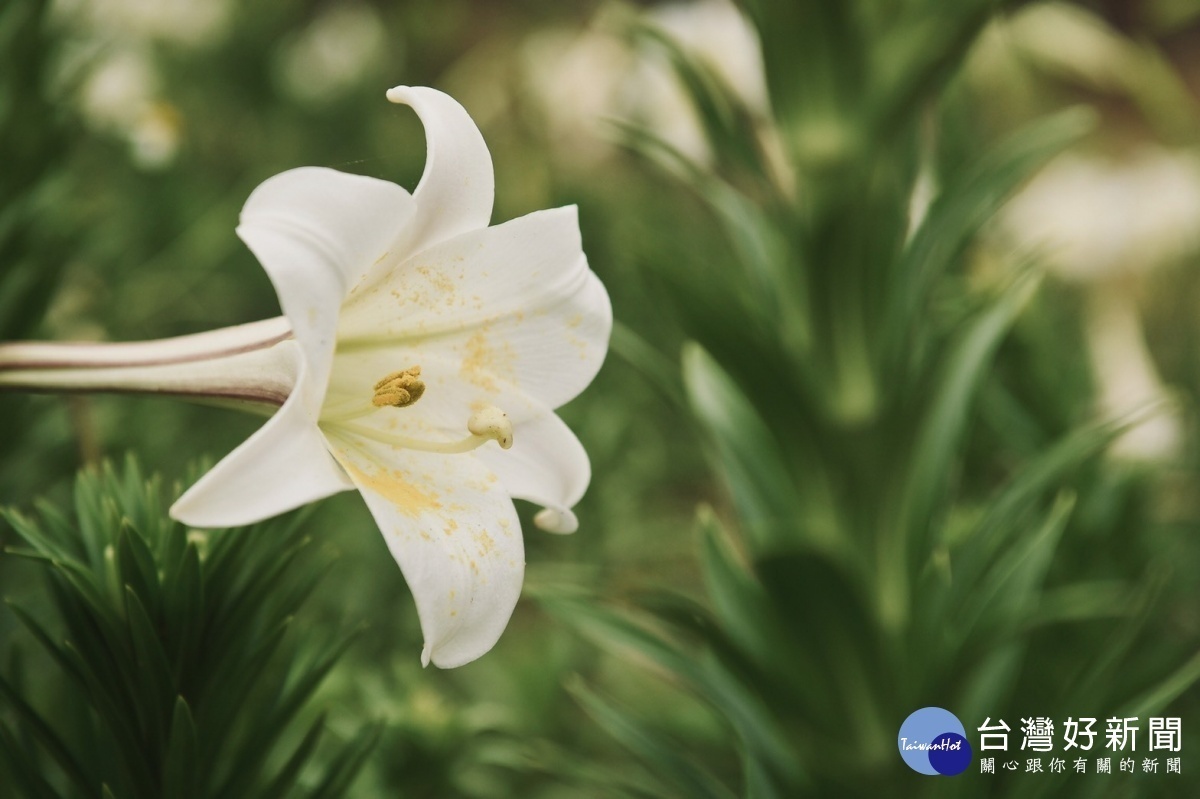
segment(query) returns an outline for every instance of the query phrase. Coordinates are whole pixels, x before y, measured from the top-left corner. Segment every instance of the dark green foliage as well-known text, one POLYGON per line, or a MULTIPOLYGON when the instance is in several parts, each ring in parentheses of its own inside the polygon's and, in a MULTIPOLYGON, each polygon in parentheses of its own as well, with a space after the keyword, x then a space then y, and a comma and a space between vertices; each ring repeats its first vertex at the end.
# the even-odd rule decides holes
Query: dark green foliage
POLYGON ((31 336, 69 259, 64 218, 49 219, 54 203, 60 201, 67 188, 64 166, 68 140, 65 114, 49 100, 49 83, 55 50, 49 20, 49 0, 12 0, 0 8, 0 153, 4 154, 5 166, 0 185, 0 285, 0 342, 31 336))
POLYGON ((380 730, 369 724, 351 739, 325 749, 316 747, 325 730, 324 717, 310 718, 309 702, 350 641, 297 640, 290 631, 294 617, 326 571, 331 554, 306 535, 299 516, 242 529, 208 532, 190 530, 166 517, 160 480, 145 480, 132 459, 120 471, 107 465, 76 480, 73 514, 67 516, 48 503, 40 503, 36 519, 11 510, 4 514, 25 545, 8 549, 9 557, 26 558, 43 571, 48 600, 41 603, 10 602, 11 609, 29 633, 0 677, 0 775, 6 796, 202 799, 206 797, 332 797, 344 795, 380 730), (24 663, 41 663, 36 674, 16 667, 24 663))
MULTIPOLYGON (((644 758, 665 794, 764 797, 1117 795, 1129 787, 1079 780, 1067 788, 1041 775, 989 778, 973 772, 957 780, 917 780, 896 756, 896 733, 905 716, 922 706, 940 705, 960 714, 971 738, 986 716, 1008 718, 1020 745, 1020 716, 1161 715, 1200 678, 1197 634, 1162 641, 1165 577, 1139 541, 1154 525, 1132 509, 1132 528, 1101 538, 1095 518, 1084 511, 1118 488, 1136 497, 1145 477, 1117 470, 1100 459, 1106 447, 1136 419, 1088 421, 1062 383, 1047 387, 1072 412, 1041 420, 1004 377, 1021 371, 1028 350, 1004 347, 1038 290, 1040 279, 1029 267, 983 281, 969 274, 972 248, 1003 203, 1037 168, 1088 132, 1095 118, 1075 109, 1036 122, 995 144, 967 147, 954 162, 938 157, 938 95, 998 3, 871 2, 748 2, 763 42, 775 127, 789 157, 774 170, 745 140, 734 100, 675 49, 671 57, 717 155, 711 164, 692 163, 644 128, 625 127, 625 143, 700 197, 728 238, 733 260, 696 282, 693 267, 663 270, 692 343, 682 353, 684 392, 708 448, 710 468, 727 489, 728 507, 701 511, 698 527, 705 604, 671 592, 625 607, 548 597, 546 606, 615 654, 644 663, 689 690, 724 719, 741 766, 739 776, 715 770, 645 716, 579 687, 580 704, 624 747, 644 758), (1039 436, 1008 445, 1002 418, 1025 418, 1039 436), (1103 566, 1074 559, 1088 545, 1104 551, 1103 566), (983 411, 1001 395, 1011 405, 1005 417, 983 411), (917 198, 923 180, 937 193, 926 209, 917 198), (980 435, 993 445, 985 451, 972 445, 980 435)), ((1137 795, 1177 795, 1187 778, 1146 782, 1137 795)), ((617 350, 646 372, 655 359, 639 341, 617 350)))
MULTIPOLYGON (((66 166, 75 123, 70 112, 53 102, 49 87, 58 49, 50 19, 50 0, 12 0, 0 6, 0 150, 5 164, 0 173, 0 341, 33 338, 70 259, 75 231, 71 216, 55 212, 76 186, 66 166)), ((0 393, 0 453, 14 452, 35 433, 37 417, 28 398, 0 393)), ((61 460, 62 448, 30 454, 20 469, 12 462, 0 462, 0 492, 13 486, 28 490, 34 476, 53 471, 65 476, 75 469, 73 464, 54 469, 54 460, 61 460)))
MULTIPOLYGON (((584 442, 594 469, 576 537, 527 536, 526 592, 550 612, 523 602, 494 652, 450 673, 418 667, 419 632, 406 589, 359 497, 347 494, 317 510, 322 545, 307 542, 297 521, 189 537, 127 471, 84 477, 74 513, 64 485, 81 460, 131 449, 169 476, 201 452, 220 457, 259 423, 217 410, 155 400, 0 396, 0 505, 46 494, 37 519, 11 516, 27 540, 0 561, 9 610, 0 615, 0 797, 328 797, 333 795, 563 799, 567 797, 1113 796, 1198 795, 1190 751, 1200 641, 1196 452, 1173 471, 1114 467, 1103 452, 1131 420, 1096 420, 1078 318, 1079 290, 1038 277, 1035 263, 999 263, 985 230, 1014 189, 1057 153, 1135 110, 1106 95, 1098 114, 1067 108, 1043 85, 1030 111, 974 92, 962 58, 991 19, 1023 3, 997 0, 745 0, 764 42, 770 110, 751 107, 703 56, 643 21, 660 4, 515 0, 236 4, 224 33, 198 45, 168 31, 115 30, 111 18, 48 16, 48 0, 0 0, 0 339, 84 336, 128 340, 186 333, 278 314, 271 284, 233 233, 241 203, 264 177, 311 163, 415 185, 425 153, 415 115, 382 99, 395 82, 438 86, 460 99, 479 123, 497 166, 496 223, 544 206, 578 203, 588 259, 608 288, 618 320, 605 370, 562 415, 584 442), (1062 783, 1043 775, 925 779, 898 762, 894 735, 904 715, 927 703, 953 709, 970 729, 984 717, 1170 713, 1185 718, 1184 776, 1062 783), (541 45, 581 37, 634 16, 630 62, 649 54, 673 68, 703 129, 709 158, 691 159, 644 126, 617 127, 634 158, 594 153, 562 130, 536 85, 560 67, 541 45), (128 133, 96 122, 82 100, 92 66, 128 48, 149 59, 155 107, 178 126, 175 158, 153 166, 130 157, 128 133), (377 60, 336 94, 302 98, 284 78, 292 46, 344 7, 373 15, 386 42, 377 60), (343 659, 330 631, 343 615, 372 619, 372 634, 343 659), (336 544, 346 577, 311 590, 336 544), (375 715, 389 722, 372 751, 373 727, 354 731, 375 715)), ((1200 392, 1199 278, 1164 274, 1146 305, 1149 343, 1169 384, 1200 392)), ((1134 105, 1169 142, 1195 141, 1196 108, 1166 52, 1131 36, 1142 61, 1134 105)), ((644 88, 612 61, 579 78, 572 65, 580 97, 612 80, 629 96, 644 88)), ((1185 2, 1085 5, 1154 9, 1186 27, 1185 2)))

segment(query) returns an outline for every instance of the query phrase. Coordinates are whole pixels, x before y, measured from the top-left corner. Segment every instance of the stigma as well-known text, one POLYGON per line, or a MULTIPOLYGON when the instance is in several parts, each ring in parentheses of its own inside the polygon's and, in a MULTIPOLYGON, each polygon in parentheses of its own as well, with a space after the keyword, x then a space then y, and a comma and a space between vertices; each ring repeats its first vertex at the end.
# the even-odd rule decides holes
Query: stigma
POLYGON ((474 436, 487 440, 495 440, 502 449, 509 449, 513 444, 513 425, 506 413, 494 406, 486 406, 472 414, 468 421, 468 431, 474 436))

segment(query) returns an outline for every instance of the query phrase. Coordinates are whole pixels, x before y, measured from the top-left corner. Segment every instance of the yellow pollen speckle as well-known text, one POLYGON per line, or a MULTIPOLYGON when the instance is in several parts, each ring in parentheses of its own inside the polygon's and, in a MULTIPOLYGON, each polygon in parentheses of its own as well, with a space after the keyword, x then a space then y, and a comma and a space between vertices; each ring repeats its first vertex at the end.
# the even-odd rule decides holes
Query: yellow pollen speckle
POLYGON ((407 407, 419 400, 425 391, 426 386, 419 378, 421 370, 419 365, 407 369, 391 373, 387 375, 375 384, 372 402, 376 407, 407 407))
POLYGON ((461 376, 483 389, 493 392, 498 392, 498 387, 493 377, 494 363, 494 354, 488 346, 486 337, 483 331, 478 331, 469 338, 466 343, 466 354, 461 363, 460 372, 461 376))
POLYGON ((398 511, 406 516, 415 518, 426 512, 442 510, 442 505, 436 494, 427 493, 404 479, 403 475, 397 471, 390 472, 382 471, 372 474, 366 473, 353 464, 343 460, 342 464, 362 487, 372 490, 393 504, 398 511))
POLYGON ((475 537, 476 544, 479 544, 481 556, 486 556, 494 549, 495 543, 491 536, 485 531, 480 531, 475 537))
POLYGON ((434 288, 444 293, 451 294, 455 291, 455 286, 453 280, 448 276, 441 272, 426 266, 417 266, 416 271, 429 281, 434 288))

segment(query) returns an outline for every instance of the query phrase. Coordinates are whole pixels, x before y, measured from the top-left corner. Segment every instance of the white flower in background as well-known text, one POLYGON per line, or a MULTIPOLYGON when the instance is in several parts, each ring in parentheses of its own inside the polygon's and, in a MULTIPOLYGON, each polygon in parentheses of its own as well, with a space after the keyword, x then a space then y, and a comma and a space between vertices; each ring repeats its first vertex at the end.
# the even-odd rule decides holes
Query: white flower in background
POLYGON ((557 28, 546 28, 534 32, 522 44, 520 54, 523 82, 530 96, 541 110, 546 134, 552 146, 572 162, 593 165, 609 154, 612 145, 602 134, 603 120, 612 116, 618 106, 623 77, 633 65, 633 58, 625 44, 615 37, 592 29, 579 32, 557 28))
MULTIPOLYGON (((524 45, 526 83, 543 108, 552 134, 574 158, 581 148, 594 155, 603 153, 603 121, 614 118, 635 120, 647 126, 674 147, 699 162, 712 158, 699 120, 664 54, 642 47, 634 50, 614 32, 608 32, 603 10, 591 28, 580 33, 552 30, 535 33, 524 45)), ((695 58, 707 64, 745 103, 765 120, 769 107, 760 45, 754 28, 734 4, 727 0, 703 0, 699 2, 666 4, 646 11, 646 21, 665 32, 695 58)))
MULTIPOLYGON (((662 30, 685 50, 706 64, 749 108, 765 119, 769 105, 761 48, 756 31, 736 5, 726 0, 702 0, 689 3, 671 3, 653 8, 648 15, 649 21, 662 30)), ((700 122, 693 111, 682 86, 665 63, 643 59, 631 84, 634 109, 645 115, 648 125, 684 153, 699 161, 709 160, 711 156, 700 122)))
POLYGON ((158 75, 151 59, 145 50, 132 48, 114 52, 106 58, 98 61, 84 80, 80 109, 84 118, 92 128, 126 140, 132 161, 141 168, 152 169, 164 167, 173 160, 178 150, 182 131, 181 118, 171 105, 161 99, 158 75))
POLYGON ((1036 248, 1045 258, 1045 265, 1064 280, 1085 283, 1154 269, 1191 253, 1200 243, 1200 159, 1191 154, 1147 147, 1116 163, 1068 152, 1051 162, 1014 198, 1005 211, 1004 224, 1011 235, 1028 248, 1036 248))
POLYGON ((152 39, 194 47, 204 46, 219 38, 228 28, 235 8, 231 0, 55 0, 53 11, 57 18, 68 22, 83 23, 102 38, 117 37, 129 40, 147 40, 152 39))
POLYGON ((278 70, 283 85, 290 95, 304 102, 317 103, 330 99, 365 77, 383 56, 386 33, 378 12, 372 7, 361 3, 351 2, 334 6, 316 18, 298 36, 282 45, 278 52, 278 70))
MULTIPOLYGON (((1086 330, 1093 370, 1098 384, 1101 410, 1115 416, 1166 399, 1167 395, 1143 339, 1134 288, 1138 275, 1179 261, 1200 249, 1200 161, 1193 154, 1146 147, 1119 163, 1067 153, 1049 164, 1010 203, 1002 217, 1004 232, 1024 251, 1034 251, 1049 271, 1087 291, 1086 330)), ((1114 454, 1134 459, 1161 459, 1175 454, 1181 441, 1180 421, 1166 409, 1130 430, 1114 446, 1114 454)))
POLYGON ((63 37, 68 43, 60 68, 61 80, 82 83, 80 112, 84 121, 94 130, 125 141, 133 164, 150 171, 168 166, 176 157, 183 137, 184 117, 163 93, 155 53, 160 43, 177 48, 202 48, 219 40, 229 28, 235 6, 228 0, 55 0, 52 9, 57 24, 68 33, 63 37))
POLYGON ((459 103, 432 89, 401 87, 389 91, 388 99, 413 106, 425 125, 428 145, 425 171, 413 195, 393 183, 321 168, 296 169, 271 178, 254 191, 243 209, 238 233, 259 259, 277 290, 285 317, 163 342, 117 345, 7 345, 0 348, 0 385, 37 388, 159 391, 279 405, 271 420, 187 491, 170 510, 175 518, 202 528, 249 524, 344 490, 361 491, 413 593, 425 640, 421 661, 447 668, 464 664, 489 651, 504 629, 519 596, 524 567, 522 536, 512 496, 543 505, 534 522, 553 532, 573 532, 577 523, 571 510, 591 479, 587 455, 554 411, 589 385, 605 357, 611 325, 609 297, 585 261, 574 207, 541 211, 489 228, 494 193, 491 158, 478 130, 459 103))

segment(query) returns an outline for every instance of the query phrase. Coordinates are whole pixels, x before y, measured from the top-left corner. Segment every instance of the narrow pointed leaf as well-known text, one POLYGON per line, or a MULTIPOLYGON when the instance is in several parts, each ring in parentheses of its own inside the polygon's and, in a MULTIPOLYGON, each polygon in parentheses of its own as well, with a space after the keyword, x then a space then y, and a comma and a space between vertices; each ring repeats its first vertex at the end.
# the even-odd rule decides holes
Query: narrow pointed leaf
POLYGON ((185 700, 181 696, 176 698, 171 720, 168 740, 163 765, 163 781, 162 796, 174 799, 190 799, 201 795, 198 768, 197 730, 189 708, 185 700))

